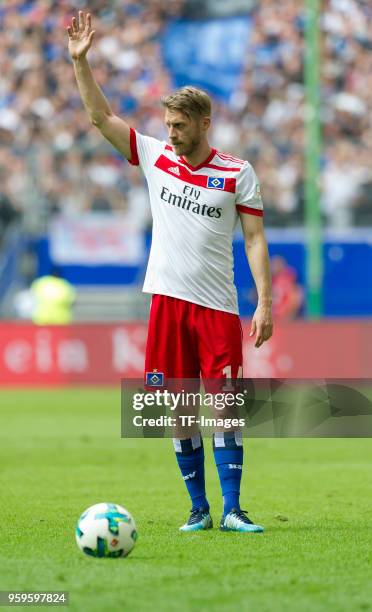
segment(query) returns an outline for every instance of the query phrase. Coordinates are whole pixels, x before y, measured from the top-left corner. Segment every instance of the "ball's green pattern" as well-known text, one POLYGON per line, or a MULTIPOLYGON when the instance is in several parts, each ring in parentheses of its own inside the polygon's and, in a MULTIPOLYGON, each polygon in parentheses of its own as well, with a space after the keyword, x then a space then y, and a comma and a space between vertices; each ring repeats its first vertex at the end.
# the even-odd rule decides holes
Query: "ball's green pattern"
POLYGON ((122 522, 126 523, 130 523, 130 518, 122 513, 115 511, 106 512, 100 513, 95 514, 95 519, 108 519, 108 528, 110 532, 114 535, 119 535, 119 523, 122 522))

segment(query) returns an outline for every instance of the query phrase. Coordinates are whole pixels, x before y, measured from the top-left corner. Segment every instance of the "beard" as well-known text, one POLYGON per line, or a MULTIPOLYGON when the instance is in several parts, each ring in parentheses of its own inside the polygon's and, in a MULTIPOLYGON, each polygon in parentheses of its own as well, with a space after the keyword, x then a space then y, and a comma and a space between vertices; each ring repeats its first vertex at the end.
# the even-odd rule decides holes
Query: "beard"
POLYGON ((201 141, 200 137, 196 136, 189 142, 187 143, 182 143, 177 145, 173 145, 173 147, 175 151, 178 156, 187 156, 192 155, 199 146, 201 141))

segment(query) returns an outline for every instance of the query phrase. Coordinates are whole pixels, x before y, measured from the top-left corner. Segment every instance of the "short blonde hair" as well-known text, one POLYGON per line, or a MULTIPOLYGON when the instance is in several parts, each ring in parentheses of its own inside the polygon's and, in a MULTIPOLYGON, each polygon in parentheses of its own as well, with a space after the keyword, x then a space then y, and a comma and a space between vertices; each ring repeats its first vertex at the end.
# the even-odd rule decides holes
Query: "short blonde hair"
POLYGON ((190 118, 211 117, 212 105, 211 99, 208 94, 204 91, 192 86, 186 86, 179 89, 167 96, 162 97, 161 102, 165 108, 171 111, 177 111, 181 112, 190 118))

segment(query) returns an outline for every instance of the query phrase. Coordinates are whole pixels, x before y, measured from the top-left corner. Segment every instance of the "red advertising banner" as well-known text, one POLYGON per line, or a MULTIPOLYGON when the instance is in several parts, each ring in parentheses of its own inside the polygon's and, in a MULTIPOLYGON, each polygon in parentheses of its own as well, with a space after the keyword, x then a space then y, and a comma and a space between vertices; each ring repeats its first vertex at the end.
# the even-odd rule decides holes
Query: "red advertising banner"
MULTIPOLYGON (((0 386, 84 385, 119 384, 121 378, 142 378, 147 329, 146 323, 90 324, 38 327, 32 324, 0 323, 0 386)), ((244 377, 285 378, 372 378, 372 322, 359 321, 333 322, 295 322, 276 326, 274 336, 257 350, 249 336, 249 322, 243 322, 244 338, 244 377)))

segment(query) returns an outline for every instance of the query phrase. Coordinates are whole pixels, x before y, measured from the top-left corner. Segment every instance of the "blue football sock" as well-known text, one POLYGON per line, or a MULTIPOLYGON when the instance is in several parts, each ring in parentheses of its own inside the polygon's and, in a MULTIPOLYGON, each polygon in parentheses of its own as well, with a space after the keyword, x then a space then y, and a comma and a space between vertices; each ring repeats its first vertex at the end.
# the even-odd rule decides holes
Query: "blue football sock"
POLYGON ((209 509, 209 505, 206 498, 204 464, 204 453, 203 442, 200 434, 189 439, 183 440, 177 439, 173 439, 174 446, 176 453, 176 458, 192 502, 192 510, 202 508, 209 509))
POLYGON ((224 516, 234 508, 240 510, 239 499, 243 460, 243 454, 242 433, 238 431, 236 432, 218 432, 213 435, 213 450, 220 481, 222 491, 224 508, 224 516))

